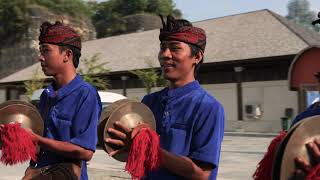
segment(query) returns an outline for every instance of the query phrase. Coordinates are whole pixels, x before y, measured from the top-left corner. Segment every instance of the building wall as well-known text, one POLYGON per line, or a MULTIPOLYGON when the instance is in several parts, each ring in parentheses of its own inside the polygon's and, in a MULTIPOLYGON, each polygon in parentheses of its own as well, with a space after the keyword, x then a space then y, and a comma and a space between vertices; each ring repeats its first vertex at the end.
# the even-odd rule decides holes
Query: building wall
POLYGON ((233 130, 244 131, 272 132, 277 132, 281 130, 282 126, 281 121, 281 117, 285 117, 285 108, 292 108, 293 112, 293 117, 297 116, 298 108, 298 97, 297 92, 289 91, 288 86, 288 81, 262 81, 260 82, 247 82, 242 84, 243 92, 243 108, 244 121, 233 121, 233 119, 229 119, 227 129, 233 130), (250 116, 246 113, 245 106, 248 105, 255 105, 261 107, 261 116, 258 118, 254 118, 250 116))
POLYGON ((201 86, 205 89, 219 101, 224 107, 225 112, 226 120, 231 120, 236 121, 237 119, 237 112, 238 114, 237 105, 237 100, 236 87, 236 83, 229 83, 225 84, 209 84, 203 85, 201 86))
POLYGON ((294 113, 293 116, 296 116, 298 104, 297 93, 288 90, 288 82, 284 80, 285 81, 271 81, 249 82, 242 83, 243 101, 243 121, 239 121, 237 118, 238 109, 237 111, 237 98, 236 83, 221 84, 217 84, 211 85, 212 84, 202 85, 202 86, 218 99, 223 105, 225 109, 226 117, 226 131, 242 131, 265 132, 277 132, 282 128, 281 121, 281 117, 285 117, 285 108, 292 108, 294 113), (261 113, 261 117, 255 118, 246 113, 245 105, 252 105, 260 107, 261 113))

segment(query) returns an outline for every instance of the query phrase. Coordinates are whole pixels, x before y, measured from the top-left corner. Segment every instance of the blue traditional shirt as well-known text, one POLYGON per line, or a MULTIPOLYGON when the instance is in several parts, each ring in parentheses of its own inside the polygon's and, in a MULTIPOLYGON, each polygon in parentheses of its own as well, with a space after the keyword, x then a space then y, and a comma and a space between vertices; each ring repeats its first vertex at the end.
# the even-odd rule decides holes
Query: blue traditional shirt
MULTIPOLYGON (((170 89, 166 88, 158 92, 145 96, 142 101, 145 104, 150 108, 154 115, 156 120, 157 132, 160 136, 160 146, 166 150, 177 155, 186 156, 192 159, 212 164, 213 168, 210 179, 216 179, 218 168, 221 147, 224 131, 224 110, 222 106, 215 98, 210 95, 200 86, 198 81, 194 81, 182 87, 174 89, 170 89)), ((147 175, 146 179, 159 180, 183 179, 163 168, 160 169, 147 175)))
MULTIPOLYGON (((43 117, 44 123, 44 132, 43 136, 55 140, 68 142, 77 145, 94 152, 96 150, 97 138, 97 123, 101 113, 102 105, 98 94, 95 88, 83 81, 79 74, 72 81, 58 90, 56 95, 52 83, 49 87, 45 88, 40 98, 39 110, 43 117)), ((45 166, 68 161, 68 158, 47 150, 42 149, 35 166, 39 168, 45 166)), ((85 161, 83 161, 81 171, 81 180, 85 180, 88 179, 87 172, 87 166, 85 161)))
POLYGON ((293 121, 292 120, 291 127, 295 125, 296 123, 305 118, 313 116, 320 115, 320 108, 318 107, 314 107, 319 105, 317 104, 320 102, 316 102, 318 103, 313 104, 307 108, 307 110, 297 115, 293 121))

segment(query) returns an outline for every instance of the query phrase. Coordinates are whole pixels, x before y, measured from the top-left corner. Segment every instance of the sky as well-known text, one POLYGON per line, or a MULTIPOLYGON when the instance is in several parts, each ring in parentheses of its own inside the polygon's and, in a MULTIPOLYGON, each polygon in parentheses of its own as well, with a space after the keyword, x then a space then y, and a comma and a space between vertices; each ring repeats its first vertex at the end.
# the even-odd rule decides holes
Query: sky
MULTIPOLYGON (((174 0, 177 8, 181 10, 183 14, 183 17, 187 19, 192 22, 219 17, 248 12, 258 10, 264 9, 268 9, 281 15, 286 16, 287 14, 287 5, 290 0, 174 0)), ((320 10, 320 0, 309 0, 310 5, 310 9, 318 13, 320 10)))
MULTIPOLYGON (((268 9, 279 14, 284 16, 287 15, 287 5, 290 0, 174 0, 177 8, 181 10, 183 14, 183 18, 187 19, 192 22, 231 15, 236 14, 259 10, 264 9, 268 9)), ((310 9, 316 12, 320 12, 320 0, 309 0, 310 4, 310 9)), ((97 0, 102 1, 104 0, 97 0)))

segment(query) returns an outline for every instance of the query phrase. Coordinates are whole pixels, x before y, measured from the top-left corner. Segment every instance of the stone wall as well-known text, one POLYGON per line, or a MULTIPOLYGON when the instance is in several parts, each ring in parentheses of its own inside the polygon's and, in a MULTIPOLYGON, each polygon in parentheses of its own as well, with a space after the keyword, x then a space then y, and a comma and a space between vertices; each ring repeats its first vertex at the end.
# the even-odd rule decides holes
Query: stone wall
POLYGON ((29 8, 30 18, 30 25, 25 36, 18 42, 10 45, 11 46, 0 48, 0 78, 3 78, 9 75, 33 64, 37 62, 38 50, 39 45, 38 44, 39 26, 45 21, 53 22, 58 21, 63 21, 63 23, 67 24, 74 28, 81 36, 83 41, 95 39, 96 35, 95 29, 90 20, 89 19, 85 20, 74 19, 71 17, 66 16, 56 15, 50 12, 42 7, 37 6, 29 8))

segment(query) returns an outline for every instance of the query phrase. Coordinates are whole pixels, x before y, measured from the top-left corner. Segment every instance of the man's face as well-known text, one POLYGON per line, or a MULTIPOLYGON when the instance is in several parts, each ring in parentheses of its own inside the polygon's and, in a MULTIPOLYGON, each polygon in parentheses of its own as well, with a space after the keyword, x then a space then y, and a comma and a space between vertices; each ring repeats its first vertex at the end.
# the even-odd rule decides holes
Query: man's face
POLYGON ((62 72, 63 68, 65 55, 65 51, 63 51, 61 52, 59 47, 60 46, 51 44, 44 43, 40 45, 40 53, 39 58, 38 58, 41 63, 42 71, 43 69, 44 74, 48 76, 54 76, 59 73, 62 72))
POLYGON ((177 41, 163 41, 160 45, 160 50, 158 56, 159 61, 161 66, 164 77, 165 78, 172 82, 180 81, 185 82, 189 82, 193 80, 194 80, 194 71, 195 57, 191 55, 191 49, 189 45, 183 42, 177 41))

